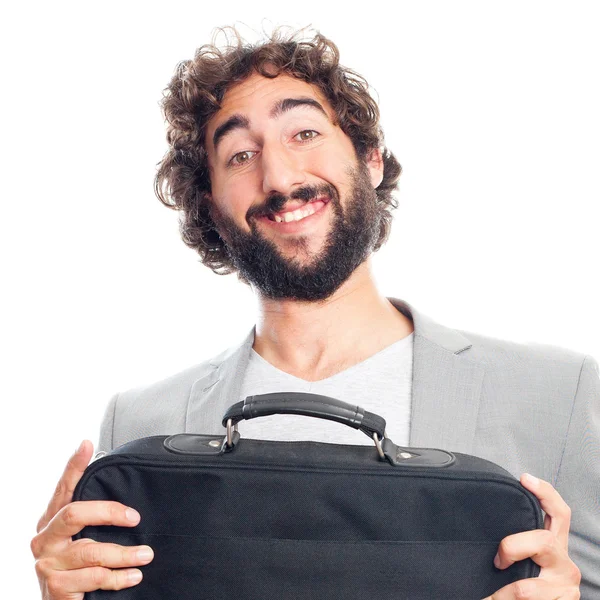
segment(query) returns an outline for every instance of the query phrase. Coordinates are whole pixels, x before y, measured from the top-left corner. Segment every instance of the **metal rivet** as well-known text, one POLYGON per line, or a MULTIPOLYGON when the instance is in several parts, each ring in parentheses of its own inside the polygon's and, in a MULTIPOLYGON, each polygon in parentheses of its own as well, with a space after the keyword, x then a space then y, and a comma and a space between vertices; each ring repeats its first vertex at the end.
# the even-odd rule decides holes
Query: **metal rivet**
POLYGON ((407 459, 412 457, 413 455, 407 452, 401 452, 400 455, 403 458, 407 459))
POLYGON ((214 447, 220 447, 222 443, 222 441, 220 440, 212 440, 209 442, 209 446, 214 447))

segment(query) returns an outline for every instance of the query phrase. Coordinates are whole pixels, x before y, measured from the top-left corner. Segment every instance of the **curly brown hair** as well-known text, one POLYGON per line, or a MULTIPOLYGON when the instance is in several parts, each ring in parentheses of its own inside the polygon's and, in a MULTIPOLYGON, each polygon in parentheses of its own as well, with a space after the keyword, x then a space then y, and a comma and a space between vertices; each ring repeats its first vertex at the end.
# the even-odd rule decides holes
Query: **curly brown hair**
POLYGON ((218 28, 217 32, 232 33, 234 40, 221 49, 214 42, 197 48, 193 60, 180 61, 168 86, 164 89, 161 105, 167 124, 167 138, 169 149, 160 163, 154 182, 155 194, 165 206, 182 212, 179 223, 181 236, 185 244, 198 252, 202 262, 218 274, 228 274, 236 271, 229 256, 225 243, 218 233, 209 212, 208 195, 211 190, 205 141, 206 124, 220 108, 220 104, 226 91, 255 72, 271 79, 283 73, 315 85, 328 100, 335 112, 339 126, 351 140, 359 160, 365 161, 372 150, 380 148, 384 166, 383 180, 376 190, 381 217, 380 235, 373 249, 377 251, 390 235, 392 212, 398 205, 392 194, 397 187, 402 168, 394 156, 383 144, 383 132, 379 124, 379 108, 369 93, 369 85, 363 77, 339 64, 339 50, 333 42, 317 32, 311 40, 301 40, 302 30, 286 34, 281 27, 274 30, 267 40, 253 45, 244 41, 235 27, 218 28))

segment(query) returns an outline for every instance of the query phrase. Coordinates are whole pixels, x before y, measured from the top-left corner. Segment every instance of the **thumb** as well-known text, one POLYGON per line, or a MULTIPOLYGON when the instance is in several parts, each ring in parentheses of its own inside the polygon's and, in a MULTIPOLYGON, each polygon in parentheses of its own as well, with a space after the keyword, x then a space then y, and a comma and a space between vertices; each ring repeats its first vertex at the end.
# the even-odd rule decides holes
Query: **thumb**
POLYGON ((88 440, 83 440, 76 452, 71 456, 59 481, 52 497, 44 514, 39 521, 37 527, 38 534, 59 511, 63 507, 71 502, 74 490, 78 482, 81 478, 92 457, 94 448, 92 442, 88 440))

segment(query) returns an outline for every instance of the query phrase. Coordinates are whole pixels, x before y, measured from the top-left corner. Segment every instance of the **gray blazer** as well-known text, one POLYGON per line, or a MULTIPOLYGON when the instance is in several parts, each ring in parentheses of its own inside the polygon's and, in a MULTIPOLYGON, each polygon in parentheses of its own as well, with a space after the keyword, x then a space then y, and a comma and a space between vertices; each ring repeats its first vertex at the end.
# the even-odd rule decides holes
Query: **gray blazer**
MULTIPOLYGON (((516 343, 450 329, 433 321, 402 300, 390 298, 395 307, 414 322, 413 376, 410 445, 416 447, 437 447, 478 456, 501 465, 516 477, 527 471, 553 484, 573 511, 569 548, 570 555, 582 572, 582 599, 600 599, 600 381, 597 362, 591 357, 558 347, 516 343)), ((254 338, 254 327, 242 343, 209 360, 189 368, 162 381, 116 394, 109 402, 101 427, 99 450, 107 451, 128 441, 146 436, 190 432, 224 434, 221 419, 227 407, 238 400, 243 377, 254 338)))

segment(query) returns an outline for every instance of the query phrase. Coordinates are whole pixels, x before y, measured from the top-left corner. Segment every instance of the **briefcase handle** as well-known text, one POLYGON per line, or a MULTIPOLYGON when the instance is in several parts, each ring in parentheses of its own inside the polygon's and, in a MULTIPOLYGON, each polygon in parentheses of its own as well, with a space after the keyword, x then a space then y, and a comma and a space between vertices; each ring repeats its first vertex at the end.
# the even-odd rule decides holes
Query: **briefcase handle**
POLYGON ((365 410, 359 406, 350 404, 329 396, 308 393, 294 392, 279 392, 252 396, 229 407, 223 418, 222 423, 228 430, 227 444, 231 447, 232 435, 231 430, 232 426, 236 426, 239 421, 277 414, 294 414, 314 417, 338 422, 361 431, 374 440, 379 450, 385 435, 386 422, 383 417, 365 410))
POLYGON ((361 408, 328 396, 307 393, 291 392, 279 392, 268 394, 250 396, 228 408, 221 422, 227 429, 227 435, 222 441, 216 440, 210 436, 186 433, 173 435, 166 438, 163 443, 168 451, 181 454, 205 455, 209 453, 225 454, 233 450, 241 438, 237 429, 238 421, 276 414, 297 414, 335 421, 361 431, 374 440, 380 459, 388 461, 391 465, 415 468, 443 468, 452 465, 456 459, 453 454, 444 450, 437 449, 404 447, 398 446, 385 434, 386 423, 384 418, 361 408))

